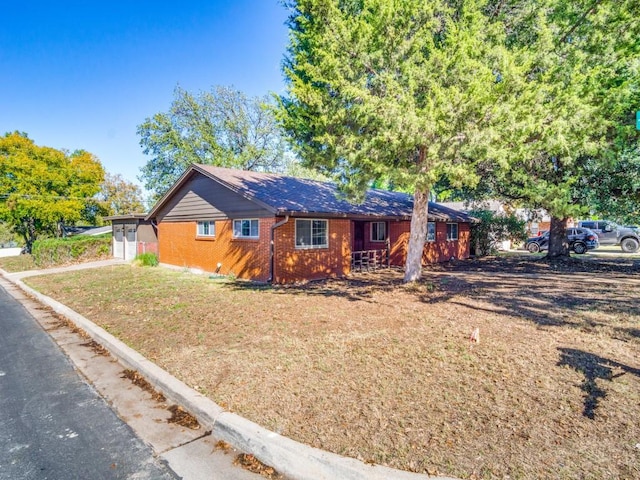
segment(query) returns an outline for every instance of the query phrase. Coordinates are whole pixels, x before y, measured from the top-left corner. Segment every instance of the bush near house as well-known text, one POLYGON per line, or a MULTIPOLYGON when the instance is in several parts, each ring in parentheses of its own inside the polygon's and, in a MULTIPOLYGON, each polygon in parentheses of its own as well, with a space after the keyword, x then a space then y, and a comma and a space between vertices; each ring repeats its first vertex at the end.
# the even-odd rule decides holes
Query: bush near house
POLYGON ((487 210, 475 210, 468 213, 481 221, 471 225, 471 248, 476 256, 482 256, 496 253, 498 244, 509 239, 512 242, 521 242, 526 240, 525 221, 519 219, 513 215, 496 214, 495 212, 487 210))
POLYGON ((33 245, 32 253, 34 261, 37 267, 42 268, 101 259, 107 258, 110 254, 111 250, 111 235, 107 235, 97 236, 77 236, 59 239, 51 239, 37 240, 33 245))
POLYGON ((141 254, 137 255, 133 263, 140 266, 147 266, 154 267, 159 265, 159 261, 157 255, 151 252, 141 254))

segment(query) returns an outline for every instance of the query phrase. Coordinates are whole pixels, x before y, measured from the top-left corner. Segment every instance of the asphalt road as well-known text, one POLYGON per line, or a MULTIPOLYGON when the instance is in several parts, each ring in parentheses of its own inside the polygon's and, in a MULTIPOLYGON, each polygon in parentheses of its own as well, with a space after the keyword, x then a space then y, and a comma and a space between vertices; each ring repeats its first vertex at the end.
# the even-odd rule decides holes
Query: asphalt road
POLYGON ((89 384, 84 381, 61 350, 26 310, 0 286, 0 480, 117 479, 174 479, 179 478, 163 462, 154 457, 152 452, 114 412, 89 384))

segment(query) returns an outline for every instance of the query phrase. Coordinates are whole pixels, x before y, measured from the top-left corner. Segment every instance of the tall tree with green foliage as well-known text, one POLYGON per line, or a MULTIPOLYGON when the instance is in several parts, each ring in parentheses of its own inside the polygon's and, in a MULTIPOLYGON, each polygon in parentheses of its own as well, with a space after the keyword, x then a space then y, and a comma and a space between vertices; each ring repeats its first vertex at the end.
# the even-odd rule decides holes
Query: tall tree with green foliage
POLYGON ((273 115, 271 97, 249 98, 241 92, 227 87, 217 86, 211 90, 194 95, 178 87, 174 90, 174 99, 168 112, 155 114, 138 126, 138 133, 144 153, 152 157, 141 169, 140 179, 156 199, 165 193, 191 163, 200 163, 256 171, 279 172, 283 170, 285 144, 273 115))
POLYGON ((290 43, 283 70, 288 83, 287 94, 280 99, 279 119, 303 162, 336 180, 346 194, 358 201, 369 185, 382 179, 400 188, 414 192, 414 204, 405 270, 405 282, 420 279, 424 244, 426 237, 429 190, 439 175, 444 174, 456 184, 473 183, 477 180, 473 167, 477 159, 490 157, 495 162, 507 162, 508 156, 500 139, 514 136, 517 122, 514 116, 517 109, 504 108, 503 99, 512 95, 521 80, 518 64, 504 47, 504 34, 501 24, 485 14, 483 1, 406 0, 395 2, 384 0, 300 0, 284 2, 289 9, 290 43))
POLYGON ((590 207, 590 214, 602 218, 613 220, 625 224, 640 224, 640 141, 635 146, 629 147, 619 152, 611 161, 603 162, 592 159, 586 159, 582 176, 574 188, 576 197, 581 203, 590 207))
POLYGON ((100 162, 91 154, 85 151, 67 152, 48 147, 38 146, 23 133, 13 132, 0 137, 0 218, 12 226, 13 230, 24 238, 28 251, 39 235, 46 234, 60 236, 62 232, 62 226, 66 224, 74 224, 82 219, 86 205, 99 190, 104 177, 104 171, 100 162))
POLYGON ((584 200, 606 196, 612 183, 584 181, 590 177, 594 180, 593 172, 614 172, 623 169, 621 152, 637 142, 637 133, 633 127, 633 114, 640 104, 640 2, 628 0, 524 0, 496 1, 488 3, 487 11, 505 23, 508 48, 529 52, 530 66, 526 76, 526 88, 537 100, 531 106, 527 122, 528 133, 515 151, 508 169, 496 168, 489 157, 480 167, 484 191, 519 200, 530 208, 545 208, 552 217, 549 257, 568 256, 569 252, 564 233, 568 219, 579 217, 594 208, 584 200))

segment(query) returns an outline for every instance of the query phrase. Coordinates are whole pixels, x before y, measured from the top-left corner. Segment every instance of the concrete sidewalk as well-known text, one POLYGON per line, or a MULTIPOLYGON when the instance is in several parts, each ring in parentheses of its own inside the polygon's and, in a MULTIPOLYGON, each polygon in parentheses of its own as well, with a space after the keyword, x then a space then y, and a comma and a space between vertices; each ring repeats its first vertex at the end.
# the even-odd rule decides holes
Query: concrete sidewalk
POLYGON ((6 278, 11 281, 19 280, 27 277, 48 274, 53 274, 65 272, 103 267, 117 265, 129 264, 131 262, 120 259, 110 259, 106 260, 96 261, 61 267, 57 267, 46 269, 29 270, 27 271, 10 273, 3 271, 5 270, 0 269, 0 273, 6 278))
MULTIPOLYGON (((426 479, 453 480, 449 477, 435 477, 407 472, 369 464, 305 445, 268 430, 235 414, 226 411, 209 399, 177 379, 86 318, 62 304, 28 287, 20 280, 29 276, 56 273, 87 268, 97 268, 128 263, 116 259, 66 267, 9 274, 0 269, 1 274, 31 296, 73 322, 79 328, 104 347, 124 366, 137 372, 148 380, 156 390, 163 393, 168 400, 179 405, 195 416, 204 429, 211 432, 209 442, 222 440, 238 450, 253 455, 263 463, 274 468, 288 479, 311 480, 422 480, 426 479)), ((203 446, 198 439, 186 446, 184 451, 173 450, 161 455, 177 473, 187 480, 196 480, 213 477, 207 463, 207 452, 212 453, 210 446, 203 446)), ((245 478, 240 476, 227 478, 245 478)))

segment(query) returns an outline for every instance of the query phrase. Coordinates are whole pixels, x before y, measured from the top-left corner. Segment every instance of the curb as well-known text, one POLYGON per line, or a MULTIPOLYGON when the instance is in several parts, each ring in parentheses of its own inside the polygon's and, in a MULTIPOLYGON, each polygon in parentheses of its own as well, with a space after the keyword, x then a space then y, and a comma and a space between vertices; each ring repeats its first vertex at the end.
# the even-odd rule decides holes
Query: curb
POLYGON ((258 460, 276 469, 279 473, 292 480, 332 480, 337 478, 347 480, 457 480, 451 477, 432 476, 408 472, 377 465, 370 465, 358 460, 314 448, 275 433, 237 415, 226 411, 214 402, 188 386, 77 312, 49 297, 38 292, 1 269, 0 275, 57 313, 66 317, 104 347, 126 367, 136 371, 173 402, 180 405, 193 415, 206 430, 210 430, 213 437, 228 443, 238 450, 254 455, 258 460))

